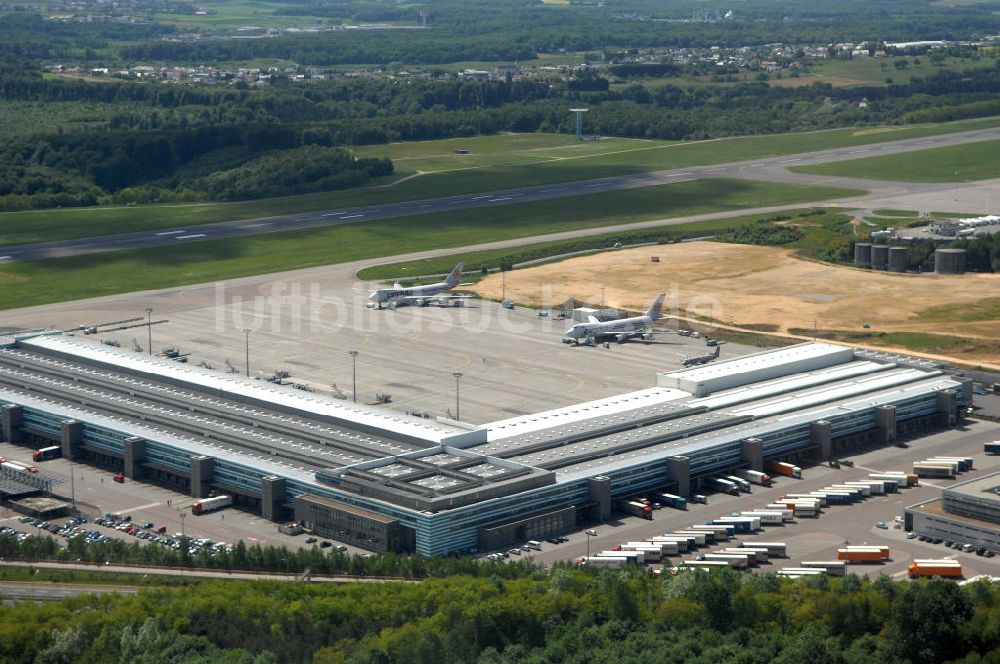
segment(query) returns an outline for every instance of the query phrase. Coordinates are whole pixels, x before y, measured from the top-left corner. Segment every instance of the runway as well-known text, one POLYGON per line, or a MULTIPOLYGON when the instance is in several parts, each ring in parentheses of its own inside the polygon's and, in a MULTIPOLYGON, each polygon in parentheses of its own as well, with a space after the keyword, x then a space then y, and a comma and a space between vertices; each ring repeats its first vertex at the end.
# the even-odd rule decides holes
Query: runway
MULTIPOLYGON (((947 211, 976 213, 988 211, 990 193, 998 188, 993 181, 968 184, 924 183, 905 183, 790 173, 789 167, 893 154, 1000 139, 999 127, 942 135, 736 162, 658 171, 599 179, 354 208, 347 208, 223 222, 155 231, 145 231, 44 243, 0 247, 0 264, 75 256, 114 250, 145 248, 367 222, 420 214, 428 214, 523 203, 662 185, 699 179, 744 179, 862 189, 869 191, 867 195, 832 201, 814 201, 853 207, 880 207, 941 210, 933 202, 948 199, 947 211)), ((508 244, 495 242, 493 246, 514 246, 539 241, 664 224, 663 220, 521 239, 508 244)), ((732 216, 732 212, 670 219, 671 223, 732 216)), ((747 209, 744 214, 764 213, 800 205, 747 209)))

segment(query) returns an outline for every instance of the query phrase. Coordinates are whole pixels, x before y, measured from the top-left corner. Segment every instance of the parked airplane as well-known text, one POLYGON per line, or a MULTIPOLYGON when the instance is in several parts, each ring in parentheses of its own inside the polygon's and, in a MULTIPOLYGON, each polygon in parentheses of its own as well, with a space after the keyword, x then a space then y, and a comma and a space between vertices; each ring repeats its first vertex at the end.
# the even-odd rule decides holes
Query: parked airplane
POLYGON ((398 282, 391 288, 379 289, 372 292, 368 299, 368 308, 376 307, 381 309, 383 303, 392 309, 401 304, 411 304, 416 306, 459 304, 461 300, 467 299, 472 296, 464 295, 447 295, 439 296, 438 294, 450 290, 459 285, 463 267, 463 263, 459 262, 443 282, 419 286, 403 287, 398 282))
POLYGON ((564 342, 579 344, 580 339, 588 339, 613 338, 619 343, 636 336, 646 340, 652 339, 651 327, 653 322, 662 318, 662 306, 666 293, 660 293, 645 314, 640 316, 604 322, 599 321, 595 316, 588 316, 588 322, 574 325, 564 333, 564 342))
POLYGON ((683 366, 687 367, 695 365, 706 364, 719 357, 721 349, 721 344, 715 346, 713 350, 703 355, 690 357, 686 356, 682 359, 683 366))

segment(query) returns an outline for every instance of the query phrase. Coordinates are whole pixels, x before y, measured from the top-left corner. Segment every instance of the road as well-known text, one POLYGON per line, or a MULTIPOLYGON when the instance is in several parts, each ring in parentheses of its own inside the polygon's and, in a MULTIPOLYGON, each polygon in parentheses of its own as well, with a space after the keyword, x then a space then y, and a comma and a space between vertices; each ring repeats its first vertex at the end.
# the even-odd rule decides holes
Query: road
POLYGON ((78 595, 92 593, 96 594, 115 593, 127 595, 136 594, 139 589, 132 586, 109 586, 88 584, 40 582, 33 583, 13 582, 0 582, 0 598, 7 600, 60 600, 78 595))
MULTIPOLYGON (((954 191, 968 185, 902 183, 790 173, 788 167, 900 153, 1000 139, 999 127, 852 147, 834 149, 721 164, 717 164, 582 181, 354 208, 348 208, 224 222, 156 231, 145 231, 44 243, 0 247, 0 264, 83 255, 112 250, 144 248, 366 222, 420 214, 429 214, 530 202, 661 185, 700 179, 733 178, 852 188, 869 190, 870 194, 835 202, 843 205, 870 207, 899 205, 900 198, 954 191)), ((964 203, 970 212, 985 211, 984 203, 969 200, 959 201, 957 192, 955 204, 964 203)), ((764 213, 793 206, 744 210, 746 214, 764 213)), ((607 232, 607 228, 591 228, 574 235, 585 235, 607 232)), ((513 242, 517 244, 539 241, 543 238, 530 238, 513 242)), ((716 218, 733 214, 728 212, 696 218, 716 218)), ((643 227, 639 224, 612 227, 618 229, 643 227)), ((645 225, 663 225, 662 220, 645 225)))

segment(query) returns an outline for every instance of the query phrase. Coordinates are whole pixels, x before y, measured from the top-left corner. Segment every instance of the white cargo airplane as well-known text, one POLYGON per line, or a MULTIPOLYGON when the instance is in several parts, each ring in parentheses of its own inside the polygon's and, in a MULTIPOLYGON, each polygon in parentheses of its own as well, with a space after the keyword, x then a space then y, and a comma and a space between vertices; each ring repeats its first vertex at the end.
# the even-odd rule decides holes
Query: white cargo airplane
POLYGON ((644 340, 652 339, 653 334, 651 329, 652 323, 662 317, 662 305, 665 298, 665 293, 660 293, 644 315, 617 320, 602 322, 593 316, 588 316, 588 322, 574 325, 564 334, 563 342, 579 344, 580 339, 596 339, 612 337, 620 344, 632 337, 640 336, 644 340))
POLYGON ((459 285, 463 267, 463 263, 459 262, 443 282, 418 286, 404 287, 397 282, 392 288, 379 289, 372 292, 368 299, 368 307, 381 309, 383 303, 392 309, 401 304, 411 304, 417 306, 457 304, 462 300, 467 299, 472 296, 462 295, 449 295, 439 296, 438 294, 450 290, 459 285))

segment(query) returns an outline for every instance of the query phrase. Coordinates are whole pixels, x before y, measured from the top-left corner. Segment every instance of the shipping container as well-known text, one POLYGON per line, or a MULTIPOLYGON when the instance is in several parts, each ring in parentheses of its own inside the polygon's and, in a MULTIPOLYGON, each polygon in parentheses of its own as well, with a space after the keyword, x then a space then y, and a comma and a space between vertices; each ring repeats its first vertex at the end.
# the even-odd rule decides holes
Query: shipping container
POLYGON ((928 577, 932 576, 949 577, 961 577, 963 574, 962 565, 957 561, 945 559, 915 559, 908 566, 908 578, 928 577))
POLYGON ((711 478, 708 482, 709 487, 717 491, 730 494, 731 495, 740 495, 740 490, 738 485, 731 481, 721 478, 711 478))
POLYGON ((683 569, 699 569, 708 571, 716 569, 722 569, 732 567, 727 561, 712 561, 706 560, 702 561, 696 560, 686 560, 678 563, 678 568, 683 569))
POLYGON ((722 478, 729 481, 737 485, 741 492, 745 493, 749 493, 753 490, 750 482, 744 478, 733 475, 727 475, 722 478))
POLYGON ((628 514, 651 520, 653 517, 652 512, 652 508, 649 506, 637 501, 620 500, 617 504, 619 510, 628 514))
POLYGON ((752 470, 737 470, 733 474, 754 484, 766 487, 772 486, 773 482, 771 476, 764 472, 752 470))
POLYGON ((228 495, 219 496, 197 500, 191 505, 191 513, 195 515, 199 515, 232 505, 233 501, 232 497, 228 495))
POLYGON ((630 562, 628 558, 623 556, 602 556, 580 557, 576 562, 578 566, 595 567, 600 567, 616 569, 620 569, 630 562))
POLYGON ((763 548, 767 550, 770 557, 786 557, 787 547, 786 543, 770 542, 744 541, 739 545, 740 547, 763 548))
POLYGON ((802 478, 801 469, 799 467, 789 463, 772 461, 766 464, 766 469, 773 474, 778 474, 798 479, 802 478))
POLYGON ((639 565, 644 564, 645 558, 643 552, 635 551, 623 551, 607 550, 596 553, 596 557, 626 558, 629 563, 639 565))
POLYGON ((913 464, 913 470, 919 477, 952 479, 956 476, 955 465, 933 463, 924 463, 918 462, 913 464))
POLYGON ((792 493, 782 496, 783 499, 793 499, 818 500, 820 507, 827 507, 827 502, 825 497, 820 495, 816 495, 814 491, 809 493, 792 493))
POLYGON ((929 462, 936 462, 940 460, 947 461, 957 461, 959 465, 958 470, 960 472, 964 472, 974 470, 974 459, 971 457, 961 457, 955 456, 939 455, 928 459, 929 462))
POLYGON ((11 460, 8 460, 0 463, 0 467, 17 472, 34 474, 38 472, 38 470, 35 466, 11 460))
POLYGON ((49 447, 41 448, 33 453, 33 460, 38 461, 54 459, 62 456, 62 450, 61 446, 51 446, 49 447))
POLYGON ((860 550, 838 549, 838 560, 850 562, 881 562, 883 559, 879 550, 860 550))
POLYGON ((740 545, 742 546, 727 547, 716 551, 716 553, 734 553, 738 554, 747 553, 753 556, 750 562, 759 564, 768 562, 769 556, 767 549, 755 547, 747 547, 740 545))
POLYGON ((881 495, 885 493, 885 482, 873 480, 866 481, 860 480, 858 481, 848 481, 843 484, 847 486, 851 486, 868 487, 870 495, 881 495))
POLYGON ((755 511, 741 512, 740 511, 739 516, 750 517, 759 517, 762 526, 765 525, 783 525, 784 521, 784 516, 782 512, 776 511, 753 510, 755 511))
POLYGON ((704 555, 704 560, 709 561, 720 561, 725 562, 734 568, 739 569, 745 569, 750 566, 749 555, 722 554, 708 553, 704 555))
POLYGON ((684 536, 682 537, 694 538, 695 544, 698 546, 705 546, 708 542, 708 533, 695 530, 690 530, 687 529, 674 531, 669 535, 684 536))
POLYGON ((683 510, 687 509, 687 500, 683 497, 672 494, 663 493, 659 493, 654 496, 660 501, 663 506, 683 510))
POLYGON ((800 565, 804 568, 817 568, 824 569, 828 574, 836 576, 845 576, 847 567, 847 561, 843 560, 837 560, 833 561, 803 561, 800 565))
POLYGON ((992 441, 994 442, 984 443, 984 452, 988 455, 1000 455, 1000 441, 992 441))

